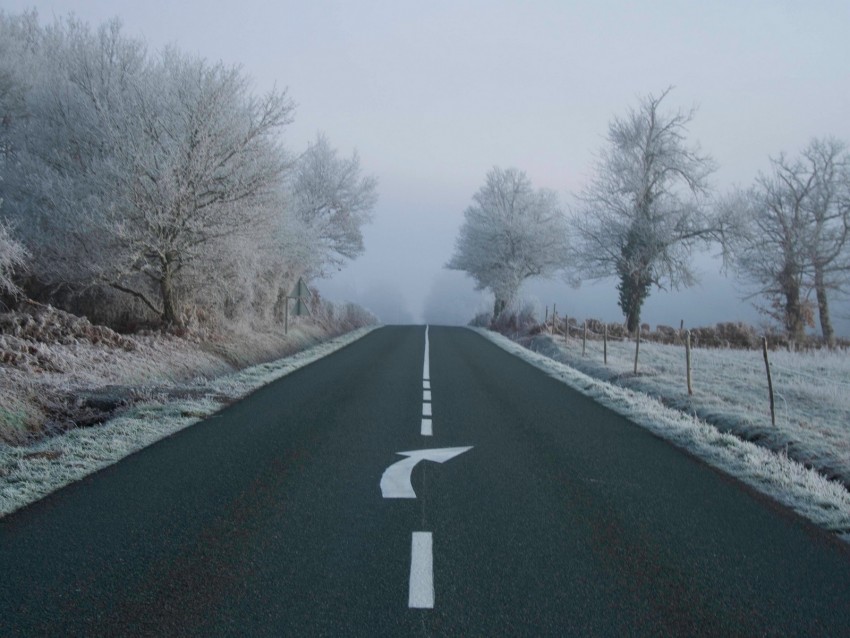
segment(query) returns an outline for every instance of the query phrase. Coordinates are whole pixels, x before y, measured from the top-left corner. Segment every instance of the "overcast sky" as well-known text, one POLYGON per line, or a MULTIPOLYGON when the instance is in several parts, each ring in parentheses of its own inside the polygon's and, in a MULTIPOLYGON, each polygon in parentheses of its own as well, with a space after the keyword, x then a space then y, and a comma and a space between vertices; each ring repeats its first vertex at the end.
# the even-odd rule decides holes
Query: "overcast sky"
MULTIPOLYGON (((677 87, 665 101, 669 107, 698 107, 691 135, 721 166, 713 179, 718 190, 749 183, 781 150, 795 155, 814 136, 833 135, 850 142, 850 2, 842 1, 556 1, 327 1, 93 0, 37 1, 1 0, 0 7, 12 13, 35 7, 44 21, 71 12, 93 25, 120 16, 128 35, 144 37, 152 50, 170 44, 211 59, 240 64, 255 81, 258 91, 284 86, 298 105, 295 122, 286 131, 286 145, 298 152, 321 130, 345 155, 357 148, 365 171, 378 177, 380 198, 373 224, 365 230, 366 254, 332 279, 316 285, 328 297, 363 301, 389 321, 422 321, 426 303, 450 302, 453 317, 471 315, 477 303, 469 280, 443 271, 466 208, 492 165, 524 169, 535 186, 556 189, 565 205, 588 179, 611 118, 626 111, 642 95, 677 87)), ((760 321, 733 282, 719 275, 719 262, 701 256, 702 287, 679 293, 652 292, 642 315, 648 323, 702 325, 729 320, 760 321)), ((524 292, 573 316, 621 320, 613 281, 575 290, 558 281, 527 286, 524 292)), ((850 320, 837 320, 840 333, 850 334, 850 320)), ((849 315, 848 303, 836 304, 838 314, 849 315)))

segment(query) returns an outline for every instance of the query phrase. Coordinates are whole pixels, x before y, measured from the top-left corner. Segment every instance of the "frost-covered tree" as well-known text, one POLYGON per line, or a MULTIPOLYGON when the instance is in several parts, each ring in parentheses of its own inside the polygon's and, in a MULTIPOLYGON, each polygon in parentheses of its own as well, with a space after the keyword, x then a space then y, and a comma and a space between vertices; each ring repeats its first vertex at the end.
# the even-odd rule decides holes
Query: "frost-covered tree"
POLYGON ((142 42, 125 36, 117 20, 94 29, 70 16, 41 27, 34 13, 11 17, 0 13, 0 196, 6 200, 3 213, 28 251, 28 291, 36 296, 103 319, 120 314, 100 307, 120 308, 131 323, 156 319, 175 326, 192 317, 229 320, 273 318, 297 276, 321 274, 363 253, 362 227, 375 203, 375 179, 362 175, 357 155, 342 159, 321 135, 297 161, 289 157, 280 143, 282 129, 291 121, 294 106, 283 90, 257 96, 241 69, 211 62, 170 49, 151 55, 142 42))
POLYGON ((694 111, 663 112, 661 103, 669 93, 668 89, 659 96, 648 95, 624 117, 616 117, 609 126, 606 146, 600 153, 594 177, 579 197, 579 205, 573 217, 577 266, 584 277, 591 279, 618 278, 619 306, 625 315, 628 330, 633 333, 640 324, 640 312, 652 286, 676 289, 696 282, 690 259, 695 244, 715 238, 720 229, 715 219, 710 219, 707 206, 708 178, 715 167, 711 158, 701 153, 699 147, 686 143, 687 127, 694 115, 694 111))
MULTIPOLYGON (((175 279, 185 270, 215 270, 221 257, 214 252, 220 242, 255 233, 258 227, 270 227, 270 211, 287 162, 275 134, 290 121, 292 106, 285 93, 273 92, 260 99, 249 95, 247 78, 239 70, 168 52, 149 73, 147 90, 134 109, 141 122, 142 134, 121 146, 120 163, 131 170, 118 177, 126 189, 128 206, 113 222, 114 239, 130 257, 123 272, 145 276, 158 291, 157 305, 166 324, 179 322, 179 301, 175 279)), ((134 294, 145 294, 128 280, 126 285, 118 279, 113 285, 122 285, 134 294)))
POLYGON ((485 184, 473 197, 474 203, 466 209, 453 256, 447 264, 447 268, 466 272, 474 279, 478 290, 488 289, 495 295, 494 320, 514 300, 523 282, 530 277, 549 277, 567 265, 569 256, 566 220, 554 192, 546 189, 534 189, 525 173, 514 168, 504 170, 494 166, 487 174, 485 184))
POLYGON ((10 224, 4 219, 3 200, 8 162, 14 162, 12 132, 26 116, 24 67, 12 41, 33 28, 36 15, 31 12, 17 18, 11 18, 0 12, 0 294, 12 296, 19 294, 20 290, 14 278, 15 273, 24 268, 28 255, 24 247, 13 234, 10 224))
POLYGON ((15 295, 19 293, 19 289, 14 280, 13 276, 16 270, 21 268, 25 265, 26 251, 20 242, 16 241, 6 224, 0 218, 0 294, 15 295))
POLYGON ((7 162, 6 182, 8 211, 15 219, 21 236, 33 255, 32 274, 43 283, 76 287, 95 284, 119 254, 106 240, 111 231, 109 212, 124 208, 126 197, 114 175, 122 173, 118 158, 120 146, 135 128, 125 125, 123 136, 116 136, 121 119, 132 120, 126 117, 144 61, 144 50, 140 43, 122 38, 118 22, 109 23, 93 33, 87 26, 69 18, 44 28, 12 30, 12 40, 22 63, 29 67, 25 118, 14 123, 11 134, 11 160, 7 162))
POLYGON ((0 12, 0 175, 2 172, 4 163, 11 153, 11 135, 13 128, 26 114, 26 104, 25 100, 26 86, 25 77, 26 73, 16 41, 24 40, 24 34, 32 29, 36 14, 30 13, 14 18, 0 12))
POLYGON ((804 337, 806 325, 812 324, 811 310, 807 298, 812 290, 816 295, 823 337, 827 344, 834 344, 834 334, 829 314, 828 291, 845 289, 850 268, 848 237, 850 230, 850 160, 842 143, 833 139, 811 141, 799 158, 792 160, 784 155, 771 159, 772 172, 759 176, 752 187, 730 197, 725 205, 739 215, 741 231, 730 236, 727 242, 738 276, 747 283, 755 285, 755 294, 765 296, 770 302, 770 311, 782 321, 790 339, 799 343, 804 337))
POLYGON ((835 335, 830 316, 828 295, 830 291, 846 291, 850 272, 850 184, 850 155, 847 151, 846 144, 834 138, 812 140, 802 154, 803 172, 799 177, 808 174, 814 181, 807 208, 810 231, 807 243, 813 272, 813 285, 816 296, 822 336, 827 346, 834 347, 835 335))
POLYGON ((781 178, 775 175, 759 175, 753 187, 734 196, 734 206, 747 224, 747 232, 738 234, 730 239, 729 251, 733 257, 733 265, 739 277, 757 286, 756 294, 764 295, 770 302, 769 313, 781 319, 790 339, 797 342, 803 340, 805 327, 809 323, 806 299, 806 282, 811 276, 806 248, 805 212, 803 208, 804 192, 786 188, 781 178))
POLYGON ((167 324, 181 323, 181 291, 193 290, 192 278, 209 279, 222 265, 221 243, 256 232, 259 225, 268 224, 286 162, 276 134, 291 119, 292 105, 285 93, 274 91, 259 99, 250 93, 248 80, 241 71, 169 50, 151 60, 141 43, 122 36, 118 22, 107 23, 95 32, 70 17, 45 30, 38 43, 40 73, 29 93, 32 115, 17 137, 17 210, 23 235, 38 261, 38 274, 43 280, 75 286, 105 285, 142 301, 167 324))
POLYGON ((340 157, 324 135, 319 134, 295 163, 288 190, 290 217, 300 229, 291 228, 298 245, 291 248, 302 251, 307 273, 320 276, 330 270, 339 270, 346 261, 355 259, 364 252, 362 226, 371 220, 371 213, 377 201, 377 181, 374 177, 363 175, 358 154, 354 152, 349 158, 340 157))

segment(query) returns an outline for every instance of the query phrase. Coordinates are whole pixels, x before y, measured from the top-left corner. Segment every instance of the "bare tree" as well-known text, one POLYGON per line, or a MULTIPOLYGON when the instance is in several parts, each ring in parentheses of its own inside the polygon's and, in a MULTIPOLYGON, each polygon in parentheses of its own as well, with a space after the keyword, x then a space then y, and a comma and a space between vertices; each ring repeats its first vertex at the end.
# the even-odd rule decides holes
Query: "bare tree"
POLYGON ((376 200, 376 179, 362 174, 357 154, 342 159, 321 135, 298 160, 290 158, 280 143, 280 132, 291 120, 294 106, 284 90, 256 96, 242 70, 169 50, 151 56, 142 42, 124 36, 117 20, 94 29, 70 16, 43 28, 33 13, 11 18, 0 12, 0 171, 4 215, 29 253, 30 291, 84 314, 98 313, 103 301, 120 303, 138 320, 159 319, 163 324, 180 325, 189 316, 231 320, 273 317, 293 280, 304 274, 320 275, 363 253, 362 225, 368 221, 376 200))
POLYGON ((32 272, 41 282, 78 287, 95 283, 110 264, 123 257, 106 241, 111 231, 110 214, 126 207, 126 196, 115 176, 126 171, 117 160, 121 144, 132 135, 134 119, 125 117, 146 55, 140 43, 121 37, 119 23, 110 22, 93 33, 87 26, 69 17, 49 27, 11 30, 17 51, 29 70, 26 97, 26 117, 13 123, 10 146, 14 161, 7 162, 7 203, 21 235, 32 255, 32 272), (123 129, 117 124, 126 119, 123 129))
POLYGON ((6 224, 0 218, 0 294, 16 295, 19 293, 19 289, 14 280, 14 274, 16 270, 22 268, 25 264, 27 254, 22 244, 14 239, 6 224))
POLYGON ((770 302, 768 312, 782 321, 790 340, 798 342, 803 339, 805 327, 809 322, 805 285, 811 273, 808 262, 805 226, 804 201, 810 186, 783 180, 783 176, 775 164, 775 175, 761 175, 757 178, 755 186, 734 196, 727 207, 736 209, 747 231, 729 236, 729 251, 732 256, 734 267, 740 278, 756 284, 756 294, 765 296, 770 302))
POLYGON ((362 175, 359 157, 355 151, 349 158, 341 158, 324 135, 319 134, 296 162, 289 183, 289 205, 292 215, 303 228, 297 240, 310 251, 308 270, 310 274, 323 275, 330 269, 339 270, 346 261, 355 259, 364 252, 362 226, 371 220, 371 212, 377 201, 377 178, 362 175))
MULTIPOLYGON (((149 84, 133 108, 142 125, 142 134, 122 145, 120 163, 131 169, 118 177, 127 192, 127 206, 113 222, 114 238, 133 259, 125 264, 128 272, 142 274, 158 289, 159 307, 164 323, 179 323, 180 317, 175 277, 186 268, 216 268, 216 255, 210 252, 218 242, 254 232, 258 226, 269 226, 270 205, 287 163, 274 135, 290 120, 292 105, 284 93, 273 92, 260 99, 248 94, 248 81, 239 70, 169 52, 149 76, 149 84)), ((122 271, 109 284, 141 297, 144 291, 121 279, 122 271)))
POLYGON ((251 94, 248 80, 238 68, 230 68, 168 50, 151 60, 140 43, 122 36, 119 22, 106 23, 95 32, 70 17, 45 30, 38 41, 39 72, 28 95, 33 116, 17 135, 17 209, 25 239, 37 259, 40 278, 73 286, 105 285, 139 300, 167 324, 181 323, 181 291, 191 290, 191 277, 205 279, 222 266, 221 242, 256 233, 261 225, 270 223, 287 160, 276 135, 290 120, 293 107, 285 92, 273 91, 260 99, 251 94))
POLYGON ((689 259, 696 244, 708 242, 719 235, 722 226, 707 213, 708 176, 716 169, 713 160, 700 152, 698 145, 686 145, 687 126, 693 119, 694 111, 661 112, 660 107, 670 88, 657 97, 650 95, 642 99, 637 109, 631 111, 623 118, 616 117, 609 126, 608 144, 600 154, 594 178, 579 197, 580 204, 573 218, 576 241, 576 257, 579 270, 588 279, 618 278, 619 306, 624 313, 629 332, 635 332, 640 322, 640 311, 653 286, 676 289, 696 283, 689 259))
POLYGON ((14 236, 8 223, 3 219, 2 200, 6 163, 12 156, 11 131, 18 119, 25 117, 26 113, 24 95, 25 91, 15 55, 12 49, 11 35, 30 19, 31 14, 27 14, 19 19, 11 20, 0 13, 0 69, 0 295, 17 295, 20 291, 14 279, 15 272, 24 267, 27 256, 25 248, 14 236))
POLYGON ((829 314, 828 291, 842 290, 846 285, 850 264, 848 237, 850 230, 850 161, 842 143, 833 139, 814 139, 798 158, 792 161, 784 155, 771 159, 772 172, 758 177, 754 186, 734 197, 727 207, 736 209, 742 231, 728 237, 728 244, 739 278, 756 285, 755 294, 764 296, 770 301, 770 308, 782 322, 791 340, 798 343, 804 339, 806 326, 813 324, 811 305, 807 299, 811 291, 815 291, 823 337, 828 346, 834 345, 834 333, 829 314))
POLYGON ((26 33, 32 30, 37 25, 35 12, 30 12, 14 17, 0 13, 0 168, 10 156, 12 151, 11 140, 11 131, 18 121, 27 115, 25 96, 26 90, 26 72, 19 49, 26 33))
POLYGON ((473 196, 474 203, 464 211, 464 221, 457 239, 454 254, 446 266, 450 269, 465 271, 473 278, 479 290, 488 289, 495 295, 494 320, 516 296, 523 281, 532 277, 548 277, 567 265, 569 257, 566 221, 554 192, 544 189, 535 190, 525 173, 514 168, 505 170, 495 167, 488 172, 485 185, 473 196))
POLYGON ((812 140, 802 154, 805 170, 813 179, 812 189, 806 206, 809 218, 810 234, 808 243, 813 276, 813 286, 815 291, 822 334, 825 343, 830 347, 835 346, 835 336, 829 312, 828 290, 841 291, 847 288, 847 279, 850 272, 850 252, 848 242, 850 231, 850 157, 844 143, 834 138, 812 140))

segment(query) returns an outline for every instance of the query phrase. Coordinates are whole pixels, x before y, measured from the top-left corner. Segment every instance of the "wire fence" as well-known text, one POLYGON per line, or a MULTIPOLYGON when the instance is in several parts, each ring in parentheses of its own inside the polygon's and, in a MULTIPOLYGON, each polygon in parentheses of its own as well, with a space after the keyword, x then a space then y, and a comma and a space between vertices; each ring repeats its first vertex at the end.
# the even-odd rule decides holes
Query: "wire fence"
MULTIPOLYGON (((649 365, 660 366, 667 372, 677 368, 689 395, 693 395, 695 385, 705 376, 718 374, 716 361, 703 367, 706 357, 699 352, 707 349, 737 353, 723 358, 721 373, 737 379, 747 379, 755 383, 759 376, 764 380, 764 397, 770 408, 771 424, 776 425, 775 401, 778 396, 788 408, 786 398, 776 389, 780 387, 787 393, 796 386, 819 387, 826 385, 830 391, 849 395, 850 382, 827 374, 822 370, 806 371, 789 367, 802 360, 795 356, 812 356, 812 349, 794 353, 787 345, 777 347, 768 335, 756 335, 754 330, 744 324, 718 324, 716 328, 700 328, 687 331, 681 321, 679 331, 667 326, 648 334, 643 325, 635 335, 628 335, 621 324, 609 324, 593 319, 580 321, 568 315, 560 316, 554 306, 551 315, 547 306, 545 320, 538 328, 538 332, 547 333, 557 342, 561 341, 573 356, 577 356, 580 349, 582 360, 594 360, 619 371, 618 377, 628 373, 624 368, 627 363, 633 376, 642 374, 641 345, 652 344, 681 349, 681 354, 671 358, 669 352, 659 360, 658 354, 654 353, 649 365), (776 364, 772 359, 787 349, 785 365, 776 364), (756 341, 759 349, 752 348, 756 341)), ((824 352, 828 355, 848 359, 846 347, 824 352)))

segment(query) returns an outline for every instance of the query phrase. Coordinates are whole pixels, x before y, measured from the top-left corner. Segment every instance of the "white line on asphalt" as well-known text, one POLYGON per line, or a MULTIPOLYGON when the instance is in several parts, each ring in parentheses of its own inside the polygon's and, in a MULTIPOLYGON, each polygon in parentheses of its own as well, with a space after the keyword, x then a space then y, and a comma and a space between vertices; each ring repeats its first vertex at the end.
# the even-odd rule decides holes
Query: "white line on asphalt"
POLYGON ((432 436, 432 420, 429 418, 422 418, 421 425, 421 436, 432 436))
POLYGON ((423 383, 423 389, 430 389, 430 381, 426 380, 424 380, 423 383))
POLYGON ((412 537, 410 578, 409 583, 409 608, 432 609, 434 605, 433 556, 433 540, 431 532, 413 532, 412 537))
POLYGON ((431 391, 429 390, 423 390, 423 401, 431 401, 431 391))
POLYGON ((423 403, 422 410, 422 416, 428 417, 432 416, 432 410, 431 403, 423 403))
POLYGON ((428 337, 429 326, 426 325, 425 338, 424 358, 423 369, 423 380, 430 380, 429 361, 429 335, 428 337))

